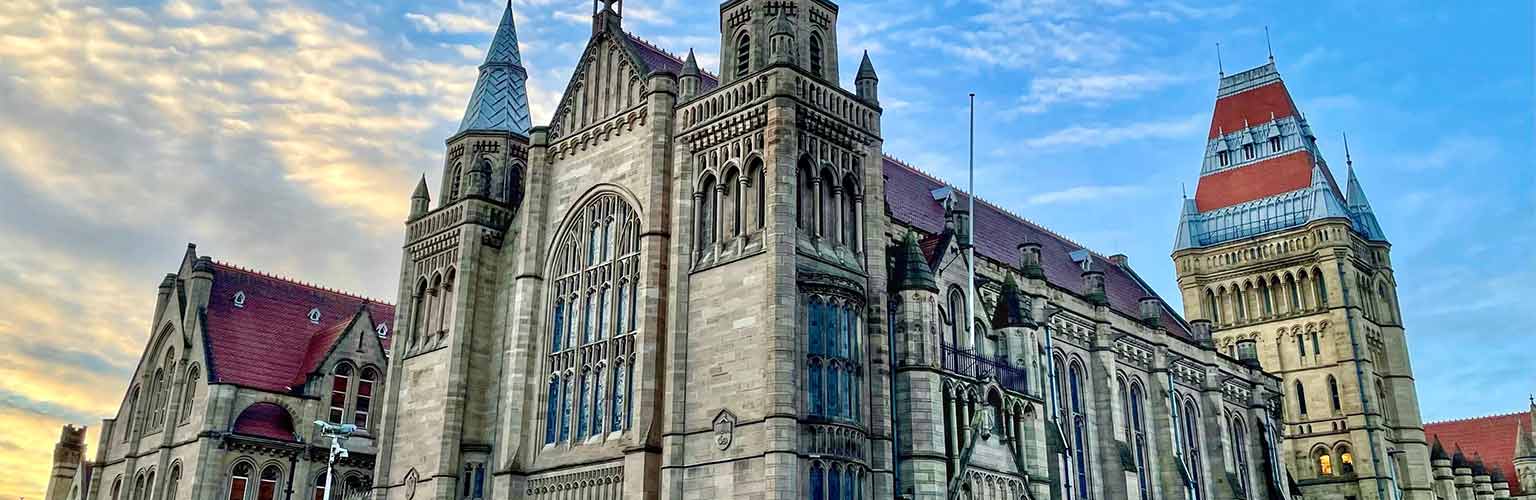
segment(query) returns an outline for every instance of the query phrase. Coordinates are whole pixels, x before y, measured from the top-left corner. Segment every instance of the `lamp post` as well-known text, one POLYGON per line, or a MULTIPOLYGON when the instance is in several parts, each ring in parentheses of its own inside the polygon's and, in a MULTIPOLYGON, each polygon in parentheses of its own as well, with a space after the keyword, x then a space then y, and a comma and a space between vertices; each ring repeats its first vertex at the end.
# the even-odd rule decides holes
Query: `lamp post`
POLYGON ((323 437, 329 437, 331 441, 326 470, 325 491, 328 498, 333 494, 332 487, 333 471, 335 462, 340 458, 347 458, 348 452, 344 446, 345 441, 358 429, 354 424, 333 424, 323 421, 314 421, 319 428, 323 437))

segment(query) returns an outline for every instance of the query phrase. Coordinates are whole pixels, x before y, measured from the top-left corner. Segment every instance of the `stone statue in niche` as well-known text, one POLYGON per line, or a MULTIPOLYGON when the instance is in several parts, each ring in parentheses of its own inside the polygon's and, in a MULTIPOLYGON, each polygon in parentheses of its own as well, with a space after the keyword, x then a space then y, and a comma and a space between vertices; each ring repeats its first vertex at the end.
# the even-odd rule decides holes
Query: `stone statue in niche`
POLYGON ((732 443, 734 438, 734 430, 737 420, 735 416, 727 410, 722 410, 714 420, 712 426, 715 432, 715 441, 718 448, 723 451, 728 449, 732 443))

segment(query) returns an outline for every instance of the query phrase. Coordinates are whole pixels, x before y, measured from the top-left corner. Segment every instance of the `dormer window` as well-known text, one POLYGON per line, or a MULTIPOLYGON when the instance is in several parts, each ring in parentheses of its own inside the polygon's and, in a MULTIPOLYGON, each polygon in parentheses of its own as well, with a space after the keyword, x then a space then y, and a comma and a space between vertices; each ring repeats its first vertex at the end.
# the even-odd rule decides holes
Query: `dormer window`
POLYGON ((1243 146, 1244 160, 1250 160, 1254 159, 1255 155, 1255 147, 1251 144, 1245 144, 1243 146))
POLYGON ((242 291, 237 291, 233 298, 233 305, 237 308, 243 308, 246 302, 246 294, 242 291))
POLYGON ((381 338, 386 338, 389 332, 388 325, 382 323, 377 326, 376 331, 377 336, 381 338))
POLYGON ((321 314, 318 308, 312 308, 309 312, 307 316, 310 323, 314 324, 318 324, 321 318, 321 314))
POLYGON ((1276 153, 1280 151, 1281 145, 1280 137, 1272 137, 1268 140, 1271 152, 1276 153))
POLYGON ((1230 165, 1230 156, 1228 151, 1219 151, 1217 154, 1219 166, 1224 167, 1230 165))

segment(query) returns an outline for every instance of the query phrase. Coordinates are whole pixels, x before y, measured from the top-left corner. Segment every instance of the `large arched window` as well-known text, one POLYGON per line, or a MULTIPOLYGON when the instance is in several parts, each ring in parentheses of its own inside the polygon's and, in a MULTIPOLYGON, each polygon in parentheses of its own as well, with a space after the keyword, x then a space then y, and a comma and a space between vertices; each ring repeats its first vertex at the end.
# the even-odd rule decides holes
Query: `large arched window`
POLYGON ((803 235, 808 237, 816 235, 815 226, 816 181, 808 160, 801 159, 797 168, 797 194, 796 199, 797 223, 803 235))
POLYGON ((1207 319, 1213 323, 1219 325, 1221 320, 1219 310, 1219 305, 1215 296, 1211 290, 1205 290, 1203 303, 1207 319))
POLYGON ((949 290, 947 301, 948 306, 945 312, 945 321, 948 332, 948 342, 955 350, 963 350, 969 347, 964 341, 965 334, 966 302, 963 292, 956 287, 949 290))
POLYGON ((1334 475, 1334 471, 1332 458, 1326 449, 1319 449, 1314 451, 1314 458, 1317 468, 1317 472, 1319 476, 1330 476, 1334 475))
POLYGON ((181 464, 178 462, 172 465, 170 474, 167 477, 167 484, 163 498, 166 500, 177 500, 179 492, 179 484, 181 477, 181 464))
POLYGON ((1192 400, 1185 400, 1182 415, 1184 430, 1185 454, 1190 480, 1191 487, 1194 491, 1196 500, 1204 498, 1202 482, 1202 466, 1199 430, 1199 416, 1198 409, 1192 400))
POLYGON ((252 465, 247 462, 241 462, 232 469, 228 484, 227 497, 228 500, 244 500, 253 469, 252 465))
POLYGON ((120 419, 124 424, 122 437, 122 441, 127 442, 134 436, 135 426, 135 421, 137 416, 139 391, 137 386, 129 390, 125 411, 120 419))
POLYGON ((189 421, 192 413, 194 404, 201 377, 199 367, 195 364, 189 367, 183 380, 182 388, 180 393, 181 401, 178 407, 179 414, 178 416, 179 422, 185 423, 189 421))
POLYGON ((1300 380, 1296 380, 1294 384, 1295 397, 1297 404, 1298 414, 1302 416, 1306 416, 1308 412, 1307 403, 1304 386, 1300 380))
POLYGON ((281 470, 275 465, 269 465, 262 470, 257 492, 257 496, 256 500, 274 500, 277 491, 278 483, 281 477, 281 470))
POLYGON ((354 401, 354 424, 361 429, 367 429, 370 422, 372 395, 377 378, 377 370, 371 367, 366 367, 360 372, 356 394, 354 401))
POLYGON ((113 482, 110 491, 110 500, 120 500, 121 491, 122 483, 122 477, 118 476, 113 482))
POLYGON ((322 468, 322 472, 316 476, 312 486, 312 500, 328 500, 329 497, 327 489, 327 475, 322 468))
POLYGON ((546 317, 551 329, 545 358, 548 387, 544 395, 545 442, 578 444, 591 437, 629 429, 631 400, 628 368, 634 365, 637 295, 641 292, 639 252, 640 219, 634 209, 616 193, 602 193, 570 213, 553 252, 550 289, 551 308, 546 317), (615 287, 620 289, 618 301, 613 296, 615 287), (569 437, 574 429, 575 439, 569 437))
POLYGON ((1330 400, 1332 410, 1336 412, 1341 411, 1341 402, 1339 388, 1337 380, 1334 376, 1329 375, 1327 380, 1330 400))
POLYGON ((1090 495, 1089 475, 1087 450, 1088 446, 1088 424, 1085 411, 1086 391, 1082 376, 1082 368, 1080 364, 1074 361, 1068 369, 1069 401, 1071 406, 1072 425, 1071 432, 1071 447, 1074 459, 1073 472, 1076 478, 1077 499, 1088 499, 1090 495))
POLYGON ((338 364, 333 372, 329 402, 328 422, 335 423, 343 423, 346 415, 346 408, 351 381, 353 374, 352 365, 345 363, 338 364))
POLYGON ((739 78, 745 75, 750 71, 751 55, 751 39, 749 34, 743 32, 738 36, 736 46, 736 65, 735 76, 739 78))
POLYGON ((444 199, 444 204, 451 203, 459 198, 461 194, 462 180, 462 164, 456 163, 451 170, 450 173, 448 196, 444 199))

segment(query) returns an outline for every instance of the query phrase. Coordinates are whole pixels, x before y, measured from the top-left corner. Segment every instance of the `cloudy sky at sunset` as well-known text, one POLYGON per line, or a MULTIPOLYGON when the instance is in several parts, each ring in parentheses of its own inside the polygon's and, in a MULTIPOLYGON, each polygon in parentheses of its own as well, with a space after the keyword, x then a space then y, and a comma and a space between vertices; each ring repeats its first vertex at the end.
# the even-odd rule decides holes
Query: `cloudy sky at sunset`
MULTIPOLYGON (((1425 419, 1433 420, 1523 410, 1536 381, 1529 357, 1535 350, 1536 296, 1536 188, 1533 184, 1533 15, 1531 2, 1407 2, 1385 9, 1375 2, 1205 4, 1194 0, 844 0, 840 36, 844 79, 850 81, 862 51, 868 49, 881 76, 887 152, 946 179, 964 180, 966 92, 979 92, 978 179, 982 196, 1106 254, 1120 253, 1166 297, 1178 300, 1169 258, 1182 187, 1196 179, 1215 91, 1218 41, 1229 73, 1265 63, 1264 26, 1269 25, 1280 70, 1334 165, 1344 165, 1340 133, 1349 132, 1356 165, 1393 247, 1425 419)), ((5 0, 0 2, 0 339, 0 499, 41 498, 52 444, 64 422, 97 426, 116 409, 148 332, 156 284, 176 266, 188 241, 213 258, 375 297, 393 297, 407 198, 418 175, 437 178, 443 142, 458 122, 503 3, 499 0, 145 0, 141 1, 5 0)), ((536 124, 547 120, 590 30, 587 0, 514 0, 536 124)), ((625 27, 675 53, 695 48, 707 69, 717 66, 718 38, 714 0, 628 0, 625 27)))

